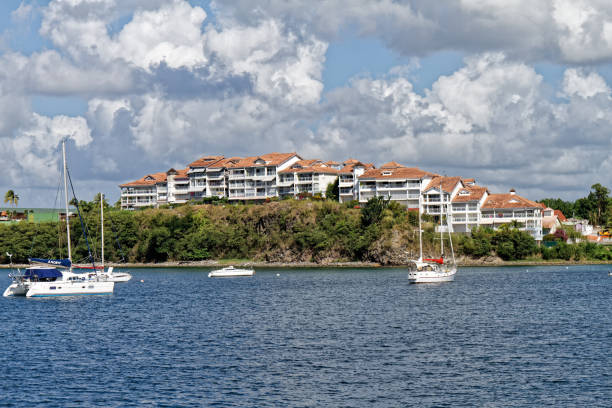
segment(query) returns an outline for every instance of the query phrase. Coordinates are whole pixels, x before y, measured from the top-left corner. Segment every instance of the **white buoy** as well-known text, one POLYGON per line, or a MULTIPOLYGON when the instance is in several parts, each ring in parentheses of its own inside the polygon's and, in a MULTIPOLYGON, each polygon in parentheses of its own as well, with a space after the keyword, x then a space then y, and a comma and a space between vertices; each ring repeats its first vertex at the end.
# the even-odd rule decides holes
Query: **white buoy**
POLYGON ((279 277, 281 275, 277 273, 276 276, 279 277))
POLYGON ((140 280, 141 283, 144 283, 144 280, 140 280))

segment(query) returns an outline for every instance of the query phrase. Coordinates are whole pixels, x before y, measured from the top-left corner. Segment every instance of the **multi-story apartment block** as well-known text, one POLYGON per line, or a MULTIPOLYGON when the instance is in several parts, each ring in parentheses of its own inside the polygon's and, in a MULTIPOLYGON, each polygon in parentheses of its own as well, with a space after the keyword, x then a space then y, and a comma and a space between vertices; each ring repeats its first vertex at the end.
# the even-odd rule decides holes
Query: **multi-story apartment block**
POLYGON ((449 219, 449 223, 453 232, 469 232, 480 225, 481 208, 488 197, 489 193, 488 189, 485 187, 478 186, 473 183, 473 179, 463 180, 464 187, 460 188, 456 195, 452 199, 452 204, 449 219))
POLYGON ((325 197, 328 184, 333 184, 338 177, 340 171, 336 168, 331 167, 319 160, 299 160, 286 169, 279 171, 278 193, 280 197, 293 196, 297 196, 304 193, 312 195, 319 194, 325 197))
POLYGON ((172 203, 186 203, 190 198, 189 186, 190 184, 188 173, 188 168, 179 170, 171 169, 166 172, 167 184, 167 202, 172 203))
POLYGON ((374 169, 373 164, 366 164, 354 159, 349 159, 340 165, 339 178, 339 201, 343 203, 359 199, 359 177, 367 170, 374 169))
POLYGON ((271 153, 259 156, 243 158, 227 164, 228 177, 229 185, 227 197, 231 200, 259 200, 279 196, 279 171, 283 170, 302 159, 297 153, 271 153))
POLYGON ((121 208, 128 209, 171 203, 181 203, 213 196, 224 197, 234 201, 253 200, 263 200, 273 197, 298 196, 302 193, 325 195, 328 185, 338 179, 340 203, 355 200, 364 203, 376 196, 384 196, 403 205, 408 209, 418 210, 439 219, 445 215, 449 229, 454 232, 469 232, 477 226, 496 227, 517 220, 521 228, 531 233, 537 241, 542 239, 543 222, 548 220, 550 211, 539 204, 519 196, 512 190, 507 194, 491 194, 487 188, 476 185, 474 179, 441 176, 413 167, 407 167, 394 162, 387 163, 379 168, 351 159, 341 163, 331 161, 305 160, 295 153, 272 153, 247 158, 217 156, 205 156, 193 162, 185 169, 150 174, 138 180, 120 185, 121 191, 121 208))
POLYGON ((536 240, 542 240, 542 205, 517 195, 513 188, 508 194, 489 194, 481 208, 481 215, 480 225, 488 226, 495 229, 504 224, 516 221, 521 225, 521 229, 527 231, 532 234, 536 240))
MULTIPOLYGON (((189 164, 187 174, 189 178, 189 186, 188 190, 190 195, 190 199, 198 200, 203 198, 212 196, 211 190, 208 185, 207 174, 208 169, 215 164, 224 159, 224 156, 205 156, 189 164)), ((211 168, 211 175, 214 173, 211 168)))
POLYGON ((460 188, 465 187, 460 177, 445 177, 437 176, 432 178, 428 185, 422 190, 421 207, 421 212, 432 215, 438 218, 442 215, 447 216, 453 208, 450 207, 452 198, 455 197, 460 188))
POLYGON ((150 206, 156 206, 167 201, 167 176, 166 172, 160 172, 147 175, 138 180, 120 185, 121 191, 121 209, 133 209, 150 206))
POLYGON ((359 202, 366 202, 374 196, 384 196, 403 205, 409 209, 418 209, 421 193, 436 175, 415 167, 411 168, 403 166, 395 162, 389 162, 377 169, 375 168, 365 171, 362 175, 358 177, 359 184, 358 198, 359 202))

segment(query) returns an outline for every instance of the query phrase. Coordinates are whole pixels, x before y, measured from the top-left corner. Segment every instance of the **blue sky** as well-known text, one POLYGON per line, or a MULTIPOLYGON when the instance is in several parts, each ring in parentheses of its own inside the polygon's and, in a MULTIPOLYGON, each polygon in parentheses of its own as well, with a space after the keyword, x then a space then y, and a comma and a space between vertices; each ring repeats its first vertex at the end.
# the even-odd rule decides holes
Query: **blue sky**
POLYGON ((513 188, 528 198, 560 197, 572 200, 584 196, 595 181, 612 187, 612 140, 607 130, 611 124, 612 39, 604 27, 612 27, 612 7, 595 0, 557 0, 501 2, 400 0, 363 0, 322 2, 270 0, 265 1, 109 0, 5 0, 0 3, 0 136, 5 148, 1 155, 0 189, 18 189, 24 206, 46 206, 44 189, 57 177, 57 147, 60 139, 68 136, 78 193, 88 200, 101 190, 113 201, 119 197, 119 184, 151 172, 183 167, 203 154, 252 155, 275 151, 295 151, 307 158, 342 160, 352 157, 379 165, 392 160, 431 171, 473 178, 496 193, 513 188))

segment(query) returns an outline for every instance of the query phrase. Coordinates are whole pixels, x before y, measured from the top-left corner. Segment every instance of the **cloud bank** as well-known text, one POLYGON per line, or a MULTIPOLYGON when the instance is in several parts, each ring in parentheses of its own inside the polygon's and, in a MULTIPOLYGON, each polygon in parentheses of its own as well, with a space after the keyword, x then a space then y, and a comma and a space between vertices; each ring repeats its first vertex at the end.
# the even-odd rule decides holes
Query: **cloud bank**
POLYGON ((0 155, 0 188, 28 188, 21 201, 41 206, 34 189, 52 183, 57 174, 57 147, 61 137, 71 138, 74 172, 86 200, 101 190, 115 200, 119 194, 117 185, 151 172, 181 167, 205 154, 250 155, 275 151, 296 151, 306 157, 341 160, 352 157, 378 164, 391 160, 446 174, 473 177, 496 192, 514 188, 533 199, 556 195, 572 199, 583 195, 594 181, 611 185, 610 86, 597 70, 612 57, 612 7, 601 1, 511 1, 465 0, 457 2, 328 1, 313 7, 310 2, 270 0, 254 8, 251 2, 232 1, 213 3, 209 12, 186 1, 53 0, 46 6, 35 9, 25 4, 14 12, 14 20, 24 21, 29 13, 40 13, 39 34, 52 45, 29 54, 10 49, 0 56, 0 140, 5 148, 0 155), (347 27, 363 36, 376 37, 400 55, 419 56, 451 49, 465 53, 463 66, 448 75, 437 78, 424 92, 416 92, 410 76, 413 67, 391 67, 385 76, 356 76, 343 87, 326 91, 323 84, 327 48, 347 27), (77 97, 86 101, 87 110, 76 116, 46 116, 32 109, 32 96, 77 97), (533 67, 540 60, 566 66, 560 83, 552 86, 533 67))

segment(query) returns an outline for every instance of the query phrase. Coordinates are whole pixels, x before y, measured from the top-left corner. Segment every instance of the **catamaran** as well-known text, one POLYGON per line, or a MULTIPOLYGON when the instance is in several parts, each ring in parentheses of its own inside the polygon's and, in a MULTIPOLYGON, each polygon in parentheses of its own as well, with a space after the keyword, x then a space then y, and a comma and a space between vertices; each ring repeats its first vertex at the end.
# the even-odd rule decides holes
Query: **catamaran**
POLYGON ((68 201, 67 167, 66 160, 65 139, 62 143, 66 224, 68 259, 50 259, 30 258, 29 262, 38 264, 25 269, 23 274, 19 268, 17 274, 8 274, 12 281, 8 288, 4 291, 3 296, 47 297, 52 296, 99 295, 112 294, 114 289, 114 282, 103 278, 97 274, 83 273, 77 273, 73 272, 69 222, 68 201))
MULTIPOLYGON (((419 243, 420 247, 419 258, 411 261, 412 267, 408 275, 409 283, 433 283, 453 281, 457 270, 455 263, 454 252, 452 244, 452 238, 448 229, 452 258, 452 263, 446 263, 444 257, 442 218, 443 213, 442 210, 443 202, 442 198, 443 194, 442 185, 440 185, 440 228, 441 254, 441 258, 423 258, 422 232, 421 219, 421 203, 419 194, 419 243)), ((447 212, 447 221, 448 219, 448 210, 447 212)))

